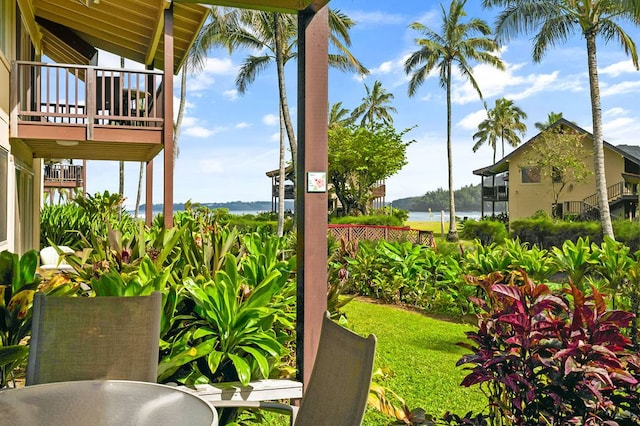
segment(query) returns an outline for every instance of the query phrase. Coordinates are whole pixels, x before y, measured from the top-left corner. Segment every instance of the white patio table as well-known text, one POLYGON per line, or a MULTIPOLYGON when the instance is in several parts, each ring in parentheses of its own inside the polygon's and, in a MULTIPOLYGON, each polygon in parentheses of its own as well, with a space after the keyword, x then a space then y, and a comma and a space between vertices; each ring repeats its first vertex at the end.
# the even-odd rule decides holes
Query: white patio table
POLYGON ((27 426, 50 426, 54 425, 67 426, 116 426, 200 426, 214 426, 218 424, 217 414, 214 408, 200 397, 172 386, 161 385, 156 383, 118 380, 93 380, 50 383, 0 391, 0 425, 27 426))

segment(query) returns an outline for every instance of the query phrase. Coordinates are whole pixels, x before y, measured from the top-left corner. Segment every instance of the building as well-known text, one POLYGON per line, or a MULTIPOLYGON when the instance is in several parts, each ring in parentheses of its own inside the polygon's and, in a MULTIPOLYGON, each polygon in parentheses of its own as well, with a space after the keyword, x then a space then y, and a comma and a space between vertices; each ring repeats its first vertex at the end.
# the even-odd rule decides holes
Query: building
MULTIPOLYGON (((553 179, 557 181, 558 177, 546 175, 528 161, 525 161, 527 153, 539 139, 540 134, 535 136, 494 164, 474 171, 482 180, 482 210, 483 216, 485 203, 507 203, 510 221, 529 217, 541 210, 562 217, 572 216, 587 219, 599 219, 599 212, 595 188, 595 180, 593 154, 593 134, 562 118, 552 125, 550 129, 564 127, 572 129, 582 135, 582 142, 587 155, 584 160, 590 173, 586 180, 579 182, 571 182, 559 193, 558 202, 554 203, 553 179)), ((605 168, 610 211, 613 218, 628 218, 635 217, 638 204, 638 190, 637 185, 640 181, 640 146, 620 145, 614 146, 604 141, 605 168)))
POLYGON ((165 226, 173 226, 173 83, 199 30, 206 20, 209 9, 204 4, 246 8, 298 14, 298 168, 296 191, 298 286, 297 360, 301 377, 307 382, 315 357, 323 314, 326 309, 327 191, 306 191, 307 172, 327 173, 328 73, 328 0, 0 0, 0 249, 20 253, 39 246, 39 211, 42 200, 44 159, 117 160, 146 162, 146 219, 151 221, 153 161, 163 151, 163 200, 165 226), (145 65, 145 70, 106 69, 97 67, 96 55, 100 49, 145 65), (43 63, 42 58, 48 58, 53 62, 43 63))

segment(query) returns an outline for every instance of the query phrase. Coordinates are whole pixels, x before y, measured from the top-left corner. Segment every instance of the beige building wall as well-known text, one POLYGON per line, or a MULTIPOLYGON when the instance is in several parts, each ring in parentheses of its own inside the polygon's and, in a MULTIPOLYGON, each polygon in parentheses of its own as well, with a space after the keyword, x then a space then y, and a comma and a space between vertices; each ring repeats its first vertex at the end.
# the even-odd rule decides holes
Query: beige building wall
POLYGON ((0 213, 0 226, 6 227, 5 232, 0 234, 5 235, 6 233, 6 238, 0 239, 0 251, 7 250, 13 250, 13 239, 14 231, 12 226, 13 220, 13 203, 12 180, 13 168, 11 165, 11 161, 9 137, 9 97, 10 63, 13 52, 14 31, 15 27, 14 10, 15 6, 13 0, 0 0, 0 31, 4 31, 1 35, 0 40, 3 44, 0 48, 0 149, 9 153, 6 174, 1 181, 7 181, 7 191, 0 190, 0 197, 4 197, 1 204, 4 208, 0 213))
MULTIPOLYGON (((527 147, 518 152, 509 160, 509 215, 510 221, 528 217, 540 210, 544 211, 551 215, 554 201, 551 178, 543 175, 539 183, 522 183, 522 169, 526 155, 527 147)), ((584 160, 591 174, 584 182, 568 184, 562 191, 558 199, 559 203, 574 201, 581 201, 595 193, 595 181, 593 151, 593 142, 586 136, 583 141, 588 156, 584 160)), ((605 157, 606 178, 608 187, 623 181, 621 174, 624 172, 624 157, 617 153, 605 147, 604 151, 605 157)))

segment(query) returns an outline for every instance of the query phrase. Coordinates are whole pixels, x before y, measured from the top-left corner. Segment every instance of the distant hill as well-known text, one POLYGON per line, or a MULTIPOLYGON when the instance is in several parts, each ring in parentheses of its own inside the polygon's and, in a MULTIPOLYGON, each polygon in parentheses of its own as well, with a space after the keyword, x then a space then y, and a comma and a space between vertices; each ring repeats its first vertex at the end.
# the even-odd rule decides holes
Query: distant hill
MULTIPOLYGON (((206 207, 212 209, 224 208, 233 211, 245 211, 249 212, 254 211, 263 212, 271 211, 271 201, 253 201, 249 202, 241 201, 233 201, 231 202, 221 202, 199 203, 192 203, 192 205, 198 204, 206 207)), ((180 211, 185 209, 185 203, 174 203, 173 207, 174 211, 180 211)), ((161 211, 163 208, 163 204, 153 204, 153 211, 161 211)), ((285 209, 289 209, 292 210, 294 206, 292 201, 285 201, 285 209)), ((141 213, 145 210, 145 204, 141 204, 140 208, 141 213)))
MULTIPOLYGON (((411 211, 419 211, 423 212, 431 209, 432 211, 445 210, 449 210, 449 191, 441 188, 434 191, 430 191, 421 196, 411 197, 399 199, 392 202, 393 207, 411 211)), ((481 207, 481 184, 469 185, 454 191, 455 206, 457 211, 479 211, 481 207)))

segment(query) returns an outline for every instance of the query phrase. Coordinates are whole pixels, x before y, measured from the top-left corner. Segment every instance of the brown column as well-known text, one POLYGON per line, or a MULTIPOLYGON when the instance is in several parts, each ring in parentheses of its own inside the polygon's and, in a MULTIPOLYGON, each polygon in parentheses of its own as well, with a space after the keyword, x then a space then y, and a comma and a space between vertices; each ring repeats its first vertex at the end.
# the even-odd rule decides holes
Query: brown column
POLYGON ((299 380, 307 385, 315 359, 319 340, 322 318, 327 306, 327 192, 307 192, 307 172, 327 172, 328 82, 328 5, 315 12, 311 7, 298 13, 298 151, 296 171, 297 266, 297 344, 296 351, 299 380))
POLYGON ((153 160, 151 160, 146 163, 145 178, 146 187, 145 192, 145 222, 147 226, 151 226, 152 221, 153 217, 153 160))
POLYGON ((87 174, 87 160, 83 160, 82 171, 82 193, 83 197, 86 197, 87 191, 87 182, 86 178, 87 174))
POLYGON ((163 80, 164 88, 163 92, 164 102, 164 184, 163 212, 165 229, 173 227, 173 183, 174 161, 173 130, 173 96, 174 54, 173 31, 173 4, 165 11, 164 28, 164 71, 163 80))

